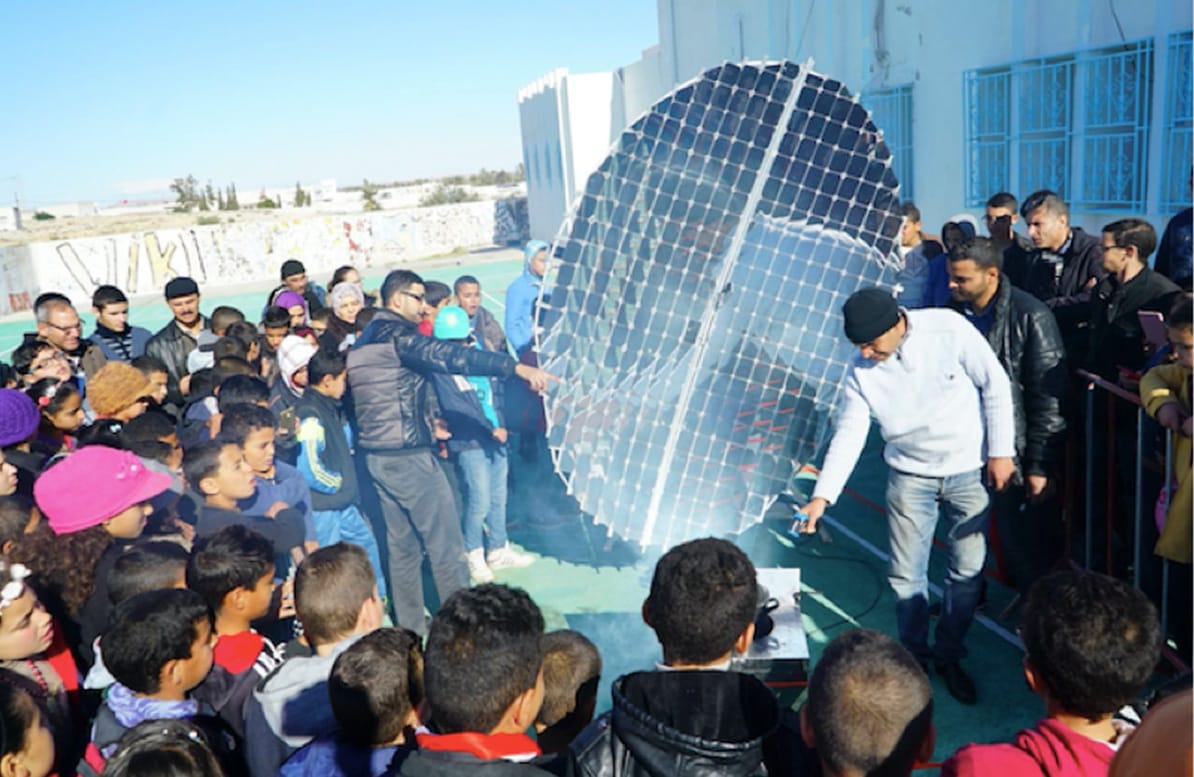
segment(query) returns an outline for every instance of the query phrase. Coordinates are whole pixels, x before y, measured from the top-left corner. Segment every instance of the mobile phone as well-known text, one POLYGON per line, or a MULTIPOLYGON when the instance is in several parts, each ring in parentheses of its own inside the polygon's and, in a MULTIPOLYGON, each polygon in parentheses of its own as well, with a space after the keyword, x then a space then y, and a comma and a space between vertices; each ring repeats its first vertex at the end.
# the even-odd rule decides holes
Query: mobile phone
POLYGON ((1146 342, 1155 348, 1159 348, 1169 340, 1163 314, 1158 312, 1141 310, 1137 314, 1146 342))

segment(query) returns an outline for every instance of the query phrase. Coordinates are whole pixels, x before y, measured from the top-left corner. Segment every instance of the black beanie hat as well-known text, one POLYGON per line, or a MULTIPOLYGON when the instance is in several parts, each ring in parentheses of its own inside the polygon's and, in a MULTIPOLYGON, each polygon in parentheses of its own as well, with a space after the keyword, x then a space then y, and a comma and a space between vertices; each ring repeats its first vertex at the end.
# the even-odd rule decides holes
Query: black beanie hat
POLYGON ((280 276, 282 280, 292 276, 305 273, 305 267, 299 260, 293 259, 288 259, 281 264, 280 276))
POLYGON ((869 343, 896 325, 899 320, 899 306, 890 292, 874 287, 869 287, 857 291, 849 297, 843 307, 845 335, 853 344, 860 345, 869 343))
POLYGON ((167 300, 199 293, 199 288, 196 282, 192 278, 183 276, 174 278, 166 284, 164 295, 167 300))

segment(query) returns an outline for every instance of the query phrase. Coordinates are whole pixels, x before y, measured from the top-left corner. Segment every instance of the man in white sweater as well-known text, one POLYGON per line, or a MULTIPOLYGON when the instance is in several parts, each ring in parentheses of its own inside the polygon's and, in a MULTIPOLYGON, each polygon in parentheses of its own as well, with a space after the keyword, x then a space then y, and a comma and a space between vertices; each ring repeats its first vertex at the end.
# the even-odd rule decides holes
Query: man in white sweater
POLYGON ((885 444, 884 457, 889 469, 886 498, 891 550, 889 581, 897 597, 897 617, 900 640, 926 668, 932 658, 951 695, 966 705, 978 700, 975 686, 958 662, 966 655, 963 640, 975 612, 986 550, 985 535, 990 500, 983 478, 985 464, 988 486, 1002 491, 1014 474, 1015 434, 1013 400, 1008 376, 983 336, 960 315, 949 309, 902 310, 888 291, 867 287, 850 296, 843 308, 846 336, 860 348, 848 370, 836 427, 812 499, 805 509, 807 532, 813 532, 828 506, 837 501, 866 442, 872 416, 877 420, 885 444), (937 521, 942 513, 948 522, 949 568, 942 611, 933 648, 928 643, 927 569, 937 521))

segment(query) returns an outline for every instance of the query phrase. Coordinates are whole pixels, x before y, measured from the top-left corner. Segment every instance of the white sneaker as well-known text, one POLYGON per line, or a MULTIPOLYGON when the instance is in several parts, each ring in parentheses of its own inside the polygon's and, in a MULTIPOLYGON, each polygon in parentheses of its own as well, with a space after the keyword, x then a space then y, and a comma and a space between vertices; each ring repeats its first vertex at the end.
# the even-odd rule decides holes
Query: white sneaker
POLYGON ((474 584, 481 584, 493 582, 495 578, 491 569, 486 562, 483 549, 478 549, 467 552, 467 561, 470 578, 474 584))
POLYGON ((507 544, 500 547, 490 550, 487 556, 488 567, 492 570, 512 568, 524 568, 534 563, 535 557, 517 552, 507 544))

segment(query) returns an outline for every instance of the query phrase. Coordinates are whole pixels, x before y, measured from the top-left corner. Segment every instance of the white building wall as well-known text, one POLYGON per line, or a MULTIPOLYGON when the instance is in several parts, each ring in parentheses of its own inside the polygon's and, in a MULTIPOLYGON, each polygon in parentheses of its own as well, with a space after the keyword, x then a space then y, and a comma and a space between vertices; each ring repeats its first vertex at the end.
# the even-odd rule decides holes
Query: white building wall
MULTIPOLYGON (((571 149, 575 159, 596 158, 593 170, 612 139, 669 89, 726 60, 787 58, 800 62, 812 57, 816 70, 844 82, 855 93, 911 84, 913 95, 913 165, 918 204, 932 228, 964 209, 966 148, 963 85, 963 71, 1152 38, 1154 43, 1150 147, 1148 158, 1148 213, 1142 214, 1162 225, 1167 215, 1158 211, 1166 98, 1167 35, 1191 28, 1192 7, 1188 0, 1061 0, 1042 3, 1020 0, 992 3, 982 0, 688 0, 658 0, 659 45, 646 50, 642 59, 615 70, 611 135, 601 143, 594 132, 579 138, 576 123, 557 115, 550 126, 532 126, 534 134, 573 128, 560 142, 571 149)), ((1074 222, 1095 229, 1113 214, 1074 211, 1074 222)), ((569 202, 587 178, 580 169, 566 191, 551 189, 550 196, 569 202)), ((538 212, 541 193, 530 188, 531 214, 538 212)), ((524 137, 534 116, 523 110, 524 137)), ((579 109, 579 101, 569 101, 568 108, 579 109)))

